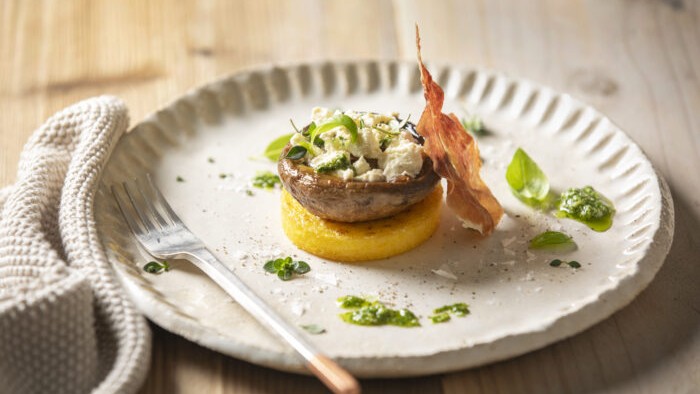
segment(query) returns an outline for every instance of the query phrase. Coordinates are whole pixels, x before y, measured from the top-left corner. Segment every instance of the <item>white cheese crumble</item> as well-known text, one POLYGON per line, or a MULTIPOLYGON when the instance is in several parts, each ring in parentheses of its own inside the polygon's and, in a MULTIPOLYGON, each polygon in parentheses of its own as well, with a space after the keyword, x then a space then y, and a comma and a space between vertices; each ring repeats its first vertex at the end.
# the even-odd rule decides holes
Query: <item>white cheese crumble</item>
POLYGON ((355 170, 355 172, 358 176, 367 173, 371 168, 369 164, 364 157, 365 156, 360 156, 360 158, 353 163, 353 166, 355 170))
POLYGON ((385 177, 390 181, 400 176, 406 176, 413 177, 419 173, 423 163, 422 150, 422 146, 410 141, 403 134, 401 137, 394 139, 379 158, 379 167, 383 169, 385 177))
POLYGON ((360 175, 355 177, 356 180, 359 180, 365 182, 374 182, 385 181, 386 179, 382 170, 380 169, 372 169, 360 175))
POLYGON ((343 179, 345 181, 349 181, 353 179, 355 175, 353 169, 345 169, 343 170, 337 170, 333 172, 334 175, 338 177, 343 179))
POLYGON ((334 110, 322 107, 314 107, 311 112, 311 118, 317 128, 332 122, 339 122, 343 115, 351 118, 357 126, 357 138, 353 142, 351 132, 344 126, 340 125, 315 136, 317 144, 312 144, 308 134, 295 133, 289 143, 310 149, 303 160, 318 172, 336 176, 346 181, 357 181, 370 182, 391 181, 401 176, 415 177, 421 171, 424 158, 422 146, 416 142, 410 134, 399 129, 401 125, 397 113, 381 114, 334 110), (339 161, 340 155, 345 155, 347 162, 339 161))
POLYGON ((356 143, 350 144, 348 146, 348 151, 353 155, 358 157, 363 156, 367 158, 374 159, 379 158, 382 153, 381 148, 379 132, 375 131, 372 129, 366 127, 358 130, 358 137, 356 143))

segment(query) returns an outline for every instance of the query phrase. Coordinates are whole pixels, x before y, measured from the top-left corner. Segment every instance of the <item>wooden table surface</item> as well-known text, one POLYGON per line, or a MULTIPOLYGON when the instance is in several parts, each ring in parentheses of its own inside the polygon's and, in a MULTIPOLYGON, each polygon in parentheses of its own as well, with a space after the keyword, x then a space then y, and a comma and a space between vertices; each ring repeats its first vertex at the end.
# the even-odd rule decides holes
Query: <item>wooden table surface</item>
MULTIPOLYGON (((611 117, 636 140, 670 184, 676 209, 676 236, 667 261, 651 285, 629 306, 579 335, 517 358, 483 367, 443 375, 395 380, 363 380, 364 392, 431 393, 572 393, 595 392, 648 393, 700 393, 700 84, 700 2, 692 0, 585 0, 351 1, 235 1, 211 0, 192 2, 158 0, 100 1, 6 1, 0 4, 0 186, 13 182, 20 149, 33 130, 55 111, 82 98, 107 93, 118 95, 128 102, 134 122, 193 87, 238 70, 264 64, 314 61, 323 59, 414 58, 414 22, 421 24, 425 57, 432 61, 488 67, 541 82, 584 99, 611 117)), ((239 361, 200 347, 154 326, 154 344, 151 371, 141 393, 320 393, 326 390, 313 378, 278 372, 239 361)))

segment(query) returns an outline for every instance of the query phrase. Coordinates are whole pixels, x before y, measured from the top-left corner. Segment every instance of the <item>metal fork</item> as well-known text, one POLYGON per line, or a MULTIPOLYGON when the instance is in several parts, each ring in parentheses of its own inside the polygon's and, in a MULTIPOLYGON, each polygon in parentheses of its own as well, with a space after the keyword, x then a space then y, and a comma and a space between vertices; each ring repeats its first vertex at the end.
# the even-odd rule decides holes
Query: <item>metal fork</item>
POLYGON ((335 362, 324 355, 305 339, 298 329, 286 322, 231 271, 213 255, 199 238, 191 232, 177 215, 147 173, 146 181, 140 180, 122 183, 120 188, 112 185, 112 192, 120 209, 137 240, 150 254, 159 259, 187 259, 206 274, 265 327, 291 345, 305 361, 307 368, 335 393, 360 393, 360 386, 353 376, 335 362))

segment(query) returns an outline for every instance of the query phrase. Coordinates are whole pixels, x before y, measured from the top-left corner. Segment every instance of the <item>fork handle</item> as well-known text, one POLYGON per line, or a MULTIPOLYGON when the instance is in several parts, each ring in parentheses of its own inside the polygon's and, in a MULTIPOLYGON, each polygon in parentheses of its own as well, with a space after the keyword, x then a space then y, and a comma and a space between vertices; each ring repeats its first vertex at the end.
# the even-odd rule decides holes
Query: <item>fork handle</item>
POLYGON ((350 394, 360 393, 360 386, 356 379, 348 372, 335 362, 323 354, 304 338, 299 330, 285 321, 229 269, 206 248, 202 248, 192 252, 184 253, 181 257, 188 259, 204 272, 238 303, 265 327, 289 343, 306 362, 307 368, 313 373, 330 389, 335 393, 350 394))

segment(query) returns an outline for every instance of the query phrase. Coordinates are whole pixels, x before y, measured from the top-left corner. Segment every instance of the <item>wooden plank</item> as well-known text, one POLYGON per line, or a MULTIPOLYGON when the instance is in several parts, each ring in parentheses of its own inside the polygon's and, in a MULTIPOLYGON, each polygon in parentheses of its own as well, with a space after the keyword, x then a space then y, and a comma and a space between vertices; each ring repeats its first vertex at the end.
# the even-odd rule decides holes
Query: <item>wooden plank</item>
MULTIPOLYGON (((700 275, 700 196, 700 175, 700 26, 700 3, 691 0, 605 1, 512 0, 388 1, 255 0, 183 2, 166 0, 142 1, 36 1, 4 0, 0 8, 0 186, 13 181, 21 147, 34 129, 55 111, 78 100, 107 92, 125 98, 135 121, 193 87, 238 70, 263 64, 362 58, 414 58, 414 22, 422 27, 425 59, 493 68, 541 82, 589 101, 617 122, 637 141, 673 188, 677 217, 676 237, 668 261, 650 287, 625 309, 576 337, 511 360, 447 375, 411 379, 362 381, 367 392, 450 393, 556 393, 607 392, 626 393, 693 392, 700 384, 700 287, 695 283, 700 275)), ((142 393, 171 392, 175 393, 324 392, 324 388, 312 378, 273 371, 217 354, 156 328, 152 371, 142 393)))

